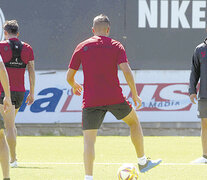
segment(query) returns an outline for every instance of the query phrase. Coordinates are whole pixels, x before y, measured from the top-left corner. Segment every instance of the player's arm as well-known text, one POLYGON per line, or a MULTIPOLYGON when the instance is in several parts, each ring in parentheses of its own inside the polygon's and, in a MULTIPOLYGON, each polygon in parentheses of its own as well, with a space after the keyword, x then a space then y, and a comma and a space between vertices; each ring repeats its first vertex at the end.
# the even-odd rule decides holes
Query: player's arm
POLYGON ((198 51, 195 51, 192 58, 191 71, 190 77, 189 90, 190 98, 191 102, 195 104, 195 98, 197 101, 197 89, 196 91, 197 84, 199 80, 200 76, 200 62, 196 52, 198 51))
POLYGON ((8 75, 3 62, 2 63, 2 59, 0 55, 0 80, 4 90, 5 96, 4 101, 3 99, 4 109, 5 114, 11 107, 12 106, 10 96, 10 91, 9 80, 8 75))
POLYGON ((30 85, 30 92, 27 98, 26 102, 29 106, 30 105, 34 102, 34 97, 35 81, 35 69, 34 60, 30 61, 29 60, 28 65, 29 81, 30 85))
POLYGON ((75 81, 75 75, 77 71, 78 70, 76 70, 69 68, 67 72, 67 76, 66 74, 67 78, 67 81, 70 85, 72 87, 73 91, 74 94, 80 96, 83 89, 81 85, 75 81))
POLYGON ((67 73, 66 78, 67 82, 69 83, 72 88, 74 94, 80 96, 83 89, 81 85, 80 84, 76 82, 75 77, 76 74, 80 66, 81 62, 81 50, 82 46, 79 44, 74 51, 69 64, 67 73))
POLYGON ((131 90, 132 96, 132 98, 135 104, 135 107, 136 105, 138 110, 140 108, 142 104, 141 102, 141 98, 138 96, 136 87, 133 75, 130 67, 128 63, 122 63, 118 65, 121 67, 120 68, 122 71, 129 86, 131 90))

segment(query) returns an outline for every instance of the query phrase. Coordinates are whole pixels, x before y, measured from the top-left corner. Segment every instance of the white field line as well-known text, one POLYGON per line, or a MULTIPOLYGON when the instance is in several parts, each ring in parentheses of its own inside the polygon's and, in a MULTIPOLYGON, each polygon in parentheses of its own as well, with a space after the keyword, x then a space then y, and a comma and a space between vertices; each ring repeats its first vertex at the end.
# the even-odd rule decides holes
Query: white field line
MULTIPOLYGON (((23 165, 83 165, 83 163, 81 162, 75 162, 71 163, 63 162, 18 162, 18 164, 23 165)), ((159 165, 166 166, 207 166, 207 164, 200 164, 184 163, 162 163, 159 165)), ((97 165, 121 165, 126 163, 94 163, 97 165)), ((133 164, 135 163, 130 163, 133 164)))

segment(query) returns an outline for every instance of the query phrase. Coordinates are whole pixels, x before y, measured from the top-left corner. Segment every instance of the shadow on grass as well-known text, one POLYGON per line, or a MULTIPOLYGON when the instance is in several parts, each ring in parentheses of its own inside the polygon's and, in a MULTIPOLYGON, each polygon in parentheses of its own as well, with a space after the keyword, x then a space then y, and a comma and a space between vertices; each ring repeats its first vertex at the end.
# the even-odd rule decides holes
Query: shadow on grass
POLYGON ((25 169, 52 169, 52 167, 38 167, 24 166, 19 166, 16 168, 11 168, 14 169, 22 169, 20 168, 25 169))

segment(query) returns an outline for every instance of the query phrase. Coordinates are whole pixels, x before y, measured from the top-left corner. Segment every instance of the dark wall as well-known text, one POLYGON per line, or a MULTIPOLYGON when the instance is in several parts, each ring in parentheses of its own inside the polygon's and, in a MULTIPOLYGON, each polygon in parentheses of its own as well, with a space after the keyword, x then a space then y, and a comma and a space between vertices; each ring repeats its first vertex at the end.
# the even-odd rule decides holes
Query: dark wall
MULTIPOLYGON (((201 18, 205 24, 205 28, 192 28, 192 3, 194 3, 198 0, 193 1, 188 0, 189 4, 185 14, 190 27, 188 28, 182 26, 180 22, 178 28, 171 28, 172 9, 171 0, 165 0, 168 4, 168 28, 160 28, 161 15, 160 11, 160 0, 151 0, 158 3, 157 28, 150 27, 148 23, 147 23, 145 28, 139 27, 139 15, 138 11, 143 7, 139 7, 141 0, 131 0, 127 5, 126 33, 127 39, 127 49, 128 57, 131 62, 131 66, 135 69, 173 69, 177 70, 188 69, 190 68, 191 58, 194 50, 197 45, 201 43, 205 39, 206 31, 206 19, 201 18)), ((206 17, 207 8, 201 8, 204 17, 206 17)), ((198 2, 204 2, 206 6, 206 0, 201 0, 198 2)), ((184 1, 179 0, 179 4, 181 7, 181 1, 183 4, 184 1)), ((194 17, 197 17, 196 12, 194 9, 194 17)), ((173 0, 174 2, 178 2, 178 0, 173 0)), ((150 6, 150 3, 147 4, 150 6)))
MULTIPOLYGON (((189 29, 179 28, 175 29, 171 28, 160 29, 162 28, 151 28, 147 26, 143 28, 138 27, 138 20, 139 2, 144 0, 58 0, 7 0, 1 2, 0 7, 4 13, 5 19, 17 19, 19 23, 21 32, 20 39, 31 44, 34 50, 36 62, 36 69, 40 70, 57 69, 67 69, 68 63, 74 49, 78 43, 84 40, 92 35, 91 31, 92 21, 95 16, 101 13, 108 15, 112 23, 111 37, 121 41, 125 46, 130 63, 133 69, 189 69, 192 53, 196 45, 202 41, 205 36, 205 28, 196 29, 190 28, 189 29)), ((185 14, 190 17, 192 13, 192 1, 185 14)), ((160 4, 160 0, 157 0, 158 4, 160 4)), ((171 6, 169 0, 169 7, 171 6)))

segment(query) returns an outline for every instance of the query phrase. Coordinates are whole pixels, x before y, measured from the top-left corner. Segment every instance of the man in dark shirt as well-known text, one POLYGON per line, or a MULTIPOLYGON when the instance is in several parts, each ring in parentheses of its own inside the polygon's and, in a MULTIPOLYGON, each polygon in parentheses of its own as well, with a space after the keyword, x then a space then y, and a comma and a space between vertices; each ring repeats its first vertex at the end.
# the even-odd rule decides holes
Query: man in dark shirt
POLYGON ((197 100, 197 85, 200 78, 200 88, 198 96, 198 117, 201 118, 201 136, 203 151, 203 156, 191 162, 194 163, 207 163, 207 39, 205 39, 204 42, 197 46, 194 52, 192 60, 192 64, 191 71, 189 89, 190 99, 193 104, 196 104, 194 100, 197 100))
POLYGON ((72 56, 67 74, 67 81, 72 86, 74 94, 81 96, 82 86, 76 82, 74 77, 81 64, 82 64, 84 76, 83 110, 82 114, 83 120, 82 118, 84 141, 84 154, 85 176, 85 180, 93 180, 93 164, 95 155, 94 148, 97 132, 101 125, 107 111, 111 112, 117 119, 121 120, 121 119, 129 125, 131 132, 131 138, 137 153, 139 168, 141 172, 145 172, 158 165, 162 161, 160 160, 154 161, 148 160, 144 154, 144 150, 142 129, 135 111, 123 95, 120 85, 117 73, 118 73, 118 65, 123 72, 126 80, 132 92, 132 98, 135 104, 138 108, 141 107, 141 100, 137 93, 137 92, 134 80, 123 45, 119 42, 108 37, 110 29, 110 22, 107 16, 103 15, 95 16, 93 23, 93 28, 92 28, 94 36, 80 43, 76 48, 72 56))

